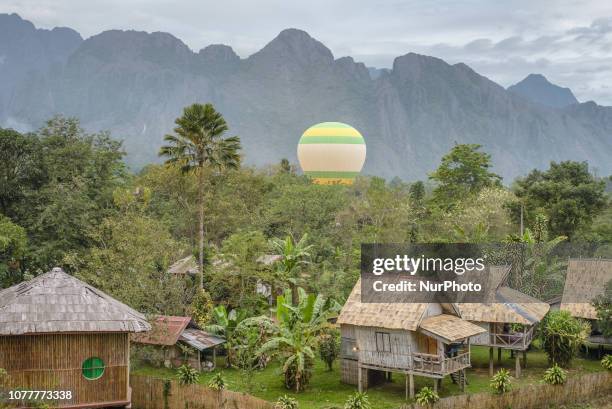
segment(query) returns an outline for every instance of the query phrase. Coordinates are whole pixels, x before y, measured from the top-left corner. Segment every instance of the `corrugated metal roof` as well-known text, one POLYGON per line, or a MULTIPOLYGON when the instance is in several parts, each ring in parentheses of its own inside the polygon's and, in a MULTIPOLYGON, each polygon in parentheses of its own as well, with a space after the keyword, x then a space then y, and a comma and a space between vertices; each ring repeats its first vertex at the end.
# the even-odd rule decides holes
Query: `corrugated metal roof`
POLYGON ((66 273, 60 268, 56 268, 31 280, 0 291, 0 335, 19 335, 37 333, 80 332, 136 332, 149 331, 151 327, 143 315, 92 286, 66 273))
POLYGON ((190 328, 184 330, 179 340, 201 351, 225 343, 225 339, 210 334, 204 331, 197 329, 190 328))
POLYGON ((168 346, 176 344, 184 330, 185 330, 191 321, 191 317, 169 316, 158 316, 152 323, 152 330, 146 333, 136 334, 132 336, 133 342, 156 345, 166 345, 168 346))

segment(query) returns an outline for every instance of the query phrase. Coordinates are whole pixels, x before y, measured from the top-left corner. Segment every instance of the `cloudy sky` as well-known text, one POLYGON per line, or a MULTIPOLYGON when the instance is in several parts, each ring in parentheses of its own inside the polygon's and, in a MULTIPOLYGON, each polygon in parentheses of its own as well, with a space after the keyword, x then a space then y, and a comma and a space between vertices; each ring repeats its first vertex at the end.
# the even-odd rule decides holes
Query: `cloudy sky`
POLYGON ((580 101, 594 100, 603 105, 612 105, 612 1, 544 0, 420 0, 225 0, 221 1, 199 0, 1 0, 0 12, 16 12, 39 27, 70 26, 87 37, 108 29, 128 29, 171 32, 196 51, 211 43, 229 44, 243 57, 258 50, 285 28, 292 27, 304 29, 331 49, 336 57, 348 55, 371 66, 390 67, 394 57, 411 51, 440 57, 451 63, 465 62, 480 73, 505 86, 515 83, 530 73, 541 73, 557 84, 570 87, 580 101))

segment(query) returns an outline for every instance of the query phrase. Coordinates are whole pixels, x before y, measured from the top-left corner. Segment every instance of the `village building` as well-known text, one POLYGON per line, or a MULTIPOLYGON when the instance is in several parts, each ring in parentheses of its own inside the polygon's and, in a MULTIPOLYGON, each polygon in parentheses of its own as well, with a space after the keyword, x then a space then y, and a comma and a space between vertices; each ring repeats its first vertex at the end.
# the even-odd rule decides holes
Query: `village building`
POLYGON ((605 349, 612 349, 612 338, 606 338, 601 332, 598 327, 597 318, 597 312, 592 303, 596 298, 604 294, 606 285, 612 280, 612 259, 570 259, 568 262, 565 285, 559 309, 570 312, 572 316, 586 320, 591 324, 592 331, 587 340, 586 347, 597 349, 601 356, 605 349))
MULTIPOLYGON (((63 408, 126 407, 130 405, 131 393, 129 385, 130 333, 137 333, 150 330, 150 326, 143 315, 99 290, 65 273, 59 267, 33 279, 0 291, 0 365, 8 374, 7 381, 9 389, 41 391, 65 391, 49 406, 63 408)), ((23 401, 17 406, 27 406, 23 401)))
POLYGON ((131 341, 139 344, 152 345, 158 347, 163 357, 164 367, 177 367, 186 364, 201 371, 206 370, 211 372, 215 367, 217 347, 221 346, 225 343, 224 339, 201 330, 191 317, 171 316, 158 316, 152 323, 152 330, 146 333, 134 334, 131 341))
POLYGON ((503 349, 512 351, 516 360, 516 377, 520 376, 521 368, 520 357, 517 352, 522 352, 524 365, 526 364, 527 352, 533 339, 536 326, 542 320, 549 310, 549 304, 529 296, 507 286, 507 282, 511 266, 489 266, 488 271, 488 282, 490 299, 485 303, 457 303, 461 317, 483 328, 485 332, 471 339, 472 345, 489 346, 489 372, 492 377, 494 371, 493 360, 494 348, 497 348, 499 364, 503 349))
POLYGON ((484 329, 459 317, 459 312, 454 304, 436 303, 361 303, 361 281, 357 281, 337 320, 341 330, 341 376, 343 382, 357 385, 360 391, 391 376, 393 372, 406 375, 406 396, 414 397, 414 376, 422 376, 434 379, 434 389, 438 387, 438 381, 450 374, 464 389, 465 385, 465 369, 470 367, 470 338, 485 332, 484 329))
POLYGON ((197 276, 199 273, 198 263, 193 255, 191 255, 175 261, 168 269, 167 273, 172 275, 179 276, 197 276))

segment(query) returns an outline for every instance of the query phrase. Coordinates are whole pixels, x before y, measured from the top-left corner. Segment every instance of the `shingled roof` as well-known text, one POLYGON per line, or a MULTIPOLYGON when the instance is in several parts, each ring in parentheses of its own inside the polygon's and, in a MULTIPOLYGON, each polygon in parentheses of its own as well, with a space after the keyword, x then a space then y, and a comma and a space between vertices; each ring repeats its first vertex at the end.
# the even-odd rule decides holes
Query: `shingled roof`
POLYGON ((568 263, 565 285, 560 307, 561 310, 565 310, 570 312, 572 316, 587 319, 597 319, 597 312, 594 307, 590 302, 574 302, 580 300, 591 301, 604 293, 605 287, 608 281, 612 280, 612 259, 570 259, 568 263))
POLYGON ((342 310, 337 322, 341 324, 413 331, 418 330, 432 334, 441 338, 448 342, 453 342, 486 332, 481 328, 452 314, 457 314, 454 305, 441 303, 442 314, 426 317, 426 313, 430 305, 429 303, 361 303, 361 280, 358 280, 342 310))
POLYGON ((67 274, 60 268, 56 268, 31 280, 0 291, 0 335, 19 335, 41 333, 80 332, 136 332, 149 331, 151 327, 143 315, 99 290, 74 277, 67 274))

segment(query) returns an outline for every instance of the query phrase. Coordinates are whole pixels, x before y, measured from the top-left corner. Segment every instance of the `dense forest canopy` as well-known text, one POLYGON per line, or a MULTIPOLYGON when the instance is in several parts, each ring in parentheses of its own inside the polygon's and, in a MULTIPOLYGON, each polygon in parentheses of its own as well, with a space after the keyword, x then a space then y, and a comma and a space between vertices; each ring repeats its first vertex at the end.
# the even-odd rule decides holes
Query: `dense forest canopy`
POLYGON ((204 206, 204 288, 213 303, 253 310, 268 308, 265 299, 254 291, 258 282, 271 283, 279 291, 295 285, 342 302, 358 277, 360 244, 370 242, 497 242, 519 238, 521 207, 525 224, 539 241, 564 236, 573 241, 612 243, 612 211, 605 187, 608 180, 592 176, 586 163, 568 162, 552 163, 547 170, 523 169, 525 176, 511 183, 492 173, 486 145, 457 145, 441 159, 440 167, 425 181, 384 180, 377 177, 360 176, 352 186, 322 186, 313 184, 286 161, 265 168, 241 167, 218 167, 202 162, 200 172, 185 172, 176 164, 150 165, 134 175, 125 165, 121 145, 105 133, 87 133, 80 127, 78 119, 55 117, 36 133, 22 134, 9 129, 0 130, 0 288, 7 287, 58 265, 145 313, 186 314, 199 296, 195 279, 171 277, 165 273, 171 263, 188 255, 198 256, 199 204, 204 206), (304 238, 304 260, 287 270, 258 261, 262 255, 277 253, 279 240, 298 244, 304 238))

